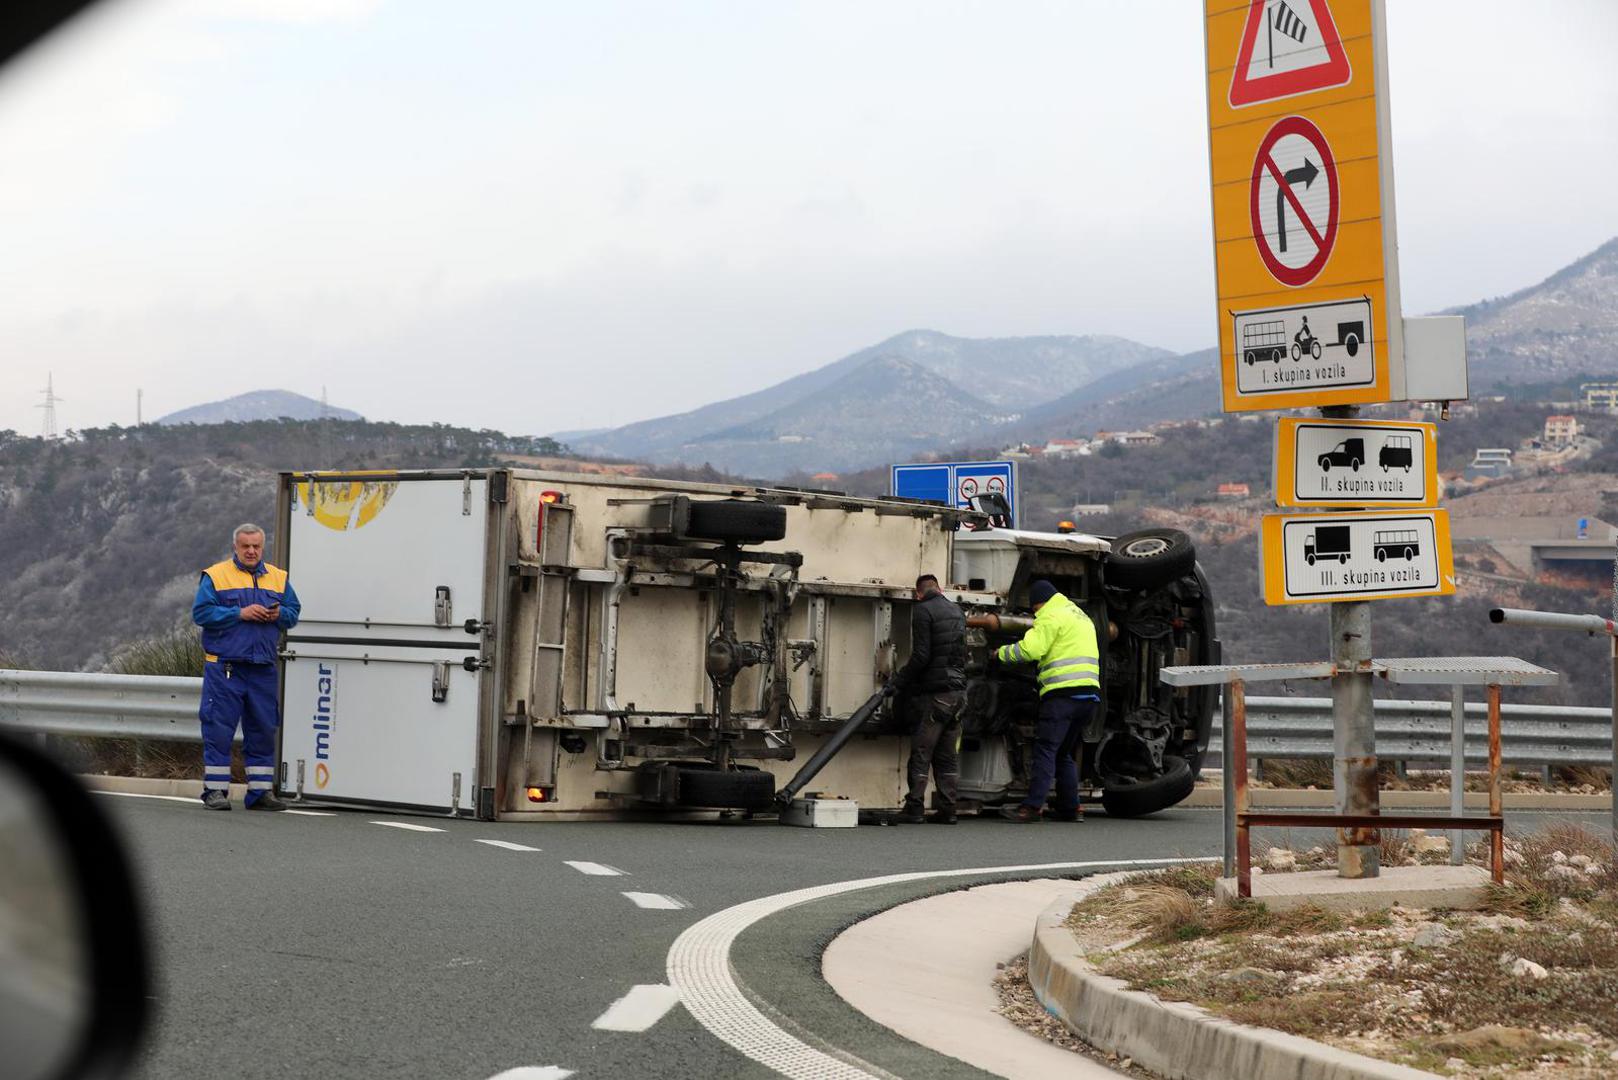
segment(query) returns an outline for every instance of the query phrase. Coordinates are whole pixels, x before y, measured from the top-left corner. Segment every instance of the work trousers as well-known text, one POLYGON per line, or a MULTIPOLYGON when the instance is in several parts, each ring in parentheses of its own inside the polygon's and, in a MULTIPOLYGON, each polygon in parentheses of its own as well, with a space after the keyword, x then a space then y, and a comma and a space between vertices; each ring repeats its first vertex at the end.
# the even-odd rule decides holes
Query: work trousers
POLYGON ((203 745, 204 791, 229 791, 232 745, 238 725, 242 728, 248 792, 244 803, 250 806, 271 791, 274 777, 279 685, 277 665, 219 661, 205 663, 200 718, 203 745))
POLYGON ((1040 700, 1035 743, 1030 769, 1029 790, 1023 804, 1038 811, 1043 808, 1054 780, 1057 796, 1055 810, 1066 813, 1075 810, 1079 806, 1078 773, 1075 754, 1085 728, 1099 704, 1098 700, 1075 698, 1056 690, 1040 700))
POLYGON ((921 692, 912 695, 910 703, 913 719, 910 754, 907 773, 908 783, 907 808, 924 808, 929 768, 936 783, 935 807, 941 812, 953 813, 955 809, 959 776, 959 749, 964 691, 948 691, 936 693, 921 692))

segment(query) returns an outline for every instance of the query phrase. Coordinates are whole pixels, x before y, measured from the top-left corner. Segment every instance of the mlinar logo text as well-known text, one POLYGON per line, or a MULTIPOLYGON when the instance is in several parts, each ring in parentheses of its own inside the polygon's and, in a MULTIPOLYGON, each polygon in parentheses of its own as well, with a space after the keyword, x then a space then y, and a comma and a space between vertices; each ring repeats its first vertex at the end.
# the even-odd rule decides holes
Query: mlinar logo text
POLYGON ((330 778, 330 768, 327 763, 331 752, 330 746, 332 734, 335 728, 335 714, 334 709, 336 676, 334 667, 321 663, 317 667, 317 694, 312 723, 315 739, 314 757, 316 761, 314 776, 316 788, 323 789, 328 785, 330 778))

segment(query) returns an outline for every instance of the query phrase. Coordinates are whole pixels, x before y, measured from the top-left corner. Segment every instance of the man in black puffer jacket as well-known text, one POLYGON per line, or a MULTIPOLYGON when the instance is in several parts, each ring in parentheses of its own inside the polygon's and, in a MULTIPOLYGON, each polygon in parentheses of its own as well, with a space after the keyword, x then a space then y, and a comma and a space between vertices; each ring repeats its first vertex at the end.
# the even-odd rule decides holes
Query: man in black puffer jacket
POLYGON ((917 578, 912 616, 912 650, 908 661, 888 684, 889 692, 907 692, 913 727, 908 772, 909 789, 900 821, 908 823, 930 822, 942 824, 955 824, 961 726, 967 654, 964 617, 959 607, 941 594, 937 578, 929 574, 917 578), (929 766, 937 784, 936 812, 931 819, 923 818, 929 766))

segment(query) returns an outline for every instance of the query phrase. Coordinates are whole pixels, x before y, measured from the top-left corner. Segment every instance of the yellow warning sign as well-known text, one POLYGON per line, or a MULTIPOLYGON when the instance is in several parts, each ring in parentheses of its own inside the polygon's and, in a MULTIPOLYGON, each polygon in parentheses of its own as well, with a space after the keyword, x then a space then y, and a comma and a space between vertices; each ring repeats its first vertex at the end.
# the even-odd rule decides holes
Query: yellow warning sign
POLYGON ((1223 405, 1229 411, 1379 402, 1402 398, 1403 381, 1396 266, 1392 258, 1391 169, 1387 145, 1382 0, 1205 0, 1206 59, 1223 405))

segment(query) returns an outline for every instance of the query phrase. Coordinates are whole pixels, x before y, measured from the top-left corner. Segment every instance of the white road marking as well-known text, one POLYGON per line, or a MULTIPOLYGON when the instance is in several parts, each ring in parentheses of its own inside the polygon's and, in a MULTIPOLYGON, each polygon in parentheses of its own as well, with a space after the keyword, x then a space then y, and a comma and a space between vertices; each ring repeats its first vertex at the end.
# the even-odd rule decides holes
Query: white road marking
POLYGON ((316 811, 288 808, 285 813, 303 816, 330 817, 338 816, 335 812, 316 811))
POLYGON ((787 909, 814 900, 880 886, 930 879, 1006 873, 1034 873, 1108 867, 1140 867, 1173 865, 1210 860, 1178 859, 1110 860, 1020 865, 903 873, 809 887, 745 902, 715 913, 684 930, 671 947, 666 964, 669 981, 692 1016, 713 1035, 751 1059, 793 1080, 876 1080, 883 1071, 873 1066, 865 1068, 812 1047, 777 1026, 737 986, 729 954, 736 937, 749 926, 787 909))
POLYGON ((599 876, 625 876, 626 872, 611 866, 594 862, 578 861, 565 861, 565 864, 586 875, 599 876))
POLYGON ((553 1065, 540 1067, 529 1066, 510 1069, 494 1076, 489 1080, 563 1080, 574 1075, 572 1070, 553 1065))
POLYGON ((672 1008, 679 1002, 679 993, 671 986, 660 984, 634 985, 627 994, 616 1001, 599 1017, 591 1025, 593 1029, 624 1032, 644 1032, 653 1026, 672 1008))
POLYGON ((98 795, 147 799, 193 804, 199 807, 204 806, 199 796, 187 797, 132 792, 101 790, 92 789, 92 793, 98 795))
POLYGON ((640 907, 648 909, 673 910, 680 910, 690 906, 687 902, 678 898, 654 893, 625 891, 621 894, 640 907))
POLYGON ((541 849, 504 840, 476 838, 474 842, 507 850, 525 852, 537 852, 541 849))
POLYGON ((442 829, 405 822, 385 821, 372 821, 368 823, 376 825, 404 830, 433 833, 442 833, 442 829))

